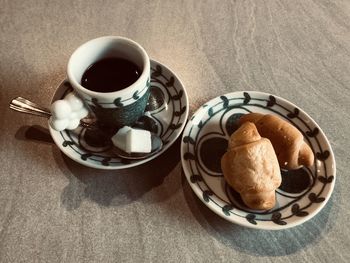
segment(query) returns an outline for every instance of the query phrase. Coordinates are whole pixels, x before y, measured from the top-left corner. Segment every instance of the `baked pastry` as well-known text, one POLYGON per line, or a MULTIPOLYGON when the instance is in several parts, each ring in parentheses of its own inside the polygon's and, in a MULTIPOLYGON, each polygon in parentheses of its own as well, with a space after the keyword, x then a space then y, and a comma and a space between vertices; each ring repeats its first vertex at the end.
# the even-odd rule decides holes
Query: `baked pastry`
POLYGON ((294 126, 286 121, 276 116, 269 114, 265 115, 258 113, 251 113, 242 116, 239 121, 239 125, 248 122, 252 122, 255 124, 258 131, 261 136, 270 139, 275 151, 281 168, 286 169, 297 169, 303 166, 311 166, 314 161, 314 155, 311 149, 304 141, 302 133, 294 126))
POLYGON ((237 130, 231 135, 228 146, 228 150, 223 156, 221 160, 221 166, 224 177, 229 185, 240 194, 244 203, 251 209, 272 209, 275 205, 275 189, 279 187, 281 183, 281 176, 278 161, 271 142, 267 139, 260 136, 254 124, 250 122, 246 122, 237 130))

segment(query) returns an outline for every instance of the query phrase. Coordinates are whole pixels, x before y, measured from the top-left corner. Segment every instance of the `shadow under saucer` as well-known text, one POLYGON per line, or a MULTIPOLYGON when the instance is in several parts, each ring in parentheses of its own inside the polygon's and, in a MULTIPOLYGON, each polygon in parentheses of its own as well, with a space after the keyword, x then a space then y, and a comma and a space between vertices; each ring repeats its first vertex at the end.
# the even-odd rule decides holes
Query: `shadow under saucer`
MULTIPOLYGON (((83 200, 86 199, 93 201, 103 206, 115 206, 126 205, 140 198, 146 193, 162 184, 164 180, 168 175, 180 161, 180 139, 178 139, 165 153, 151 161, 141 165, 127 169, 113 170, 100 170, 87 167, 75 162, 62 153, 58 155, 59 149, 55 147, 54 152, 55 159, 63 173, 69 180, 69 184, 64 188, 61 197, 62 204, 69 210, 73 210, 78 208, 83 200)), ((172 190, 161 194, 165 196, 157 197, 155 201, 159 200, 163 200, 169 197, 164 195, 170 195, 179 189, 170 189, 172 190)))
POLYGON ((334 200, 333 195, 330 199, 328 203, 318 215, 309 221, 299 226, 283 230, 272 231, 252 229, 234 224, 222 218, 213 212, 201 202, 197 196, 195 195, 187 181, 186 177, 182 170, 182 183, 185 199, 189 206, 193 215, 203 228, 214 238, 227 246, 252 255, 259 256, 278 256, 289 255, 306 248, 321 239, 324 231, 332 226, 328 224, 334 200))
POLYGON ((43 127, 39 125, 35 125, 31 126, 26 125, 19 128, 15 135, 15 138, 19 140, 27 140, 39 142, 39 143, 54 144, 54 143, 53 139, 52 139, 48 129, 43 127))

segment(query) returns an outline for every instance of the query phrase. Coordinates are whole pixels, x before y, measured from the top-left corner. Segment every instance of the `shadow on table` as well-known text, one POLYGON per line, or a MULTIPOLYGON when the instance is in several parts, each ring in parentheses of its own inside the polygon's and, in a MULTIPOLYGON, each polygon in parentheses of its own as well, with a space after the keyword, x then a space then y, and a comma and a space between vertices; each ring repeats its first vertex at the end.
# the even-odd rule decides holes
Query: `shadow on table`
POLYGON ((15 135, 16 140, 26 140, 40 142, 38 143, 54 144, 54 143, 53 139, 52 139, 48 129, 43 127, 39 125, 35 125, 31 126, 27 125, 19 128, 15 135))
MULTIPOLYGON (((69 181, 61 195, 61 201, 66 210, 73 210, 78 208, 84 199, 93 201, 103 206, 114 206, 125 205, 138 199, 154 188, 162 184, 164 180, 180 161, 180 138, 163 154, 157 158, 143 165, 128 169, 109 171, 99 170, 83 166, 66 157, 53 143, 48 130, 40 126, 24 126, 18 130, 15 137, 20 140, 32 140, 40 142, 53 144, 53 154, 58 166, 69 181)), ((182 185, 185 199, 195 218, 206 231, 217 240, 227 246, 255 256, 275 256, 290 255, 308 247, 322 239, 321 235, 323 235, 332 228, 332 224, 328 223, 334 200, 334 194, 323 210, 314 218, 300 226, 285 230, 277 231, 267 231, 251 229, 232 224, 215 214, 201 202, 193 192, 182 172, 182 185)), ((180 185, 169 191, 162 192, 156 200, 164 200, 168 198, 179 189, 180 185)), ((331 221, 336 222, 337 211, 333 211, 331 221)), ((334 192, 339 192, 338 185, 334 192)), ((334 210, 340 209, 336 206, 334 210)))
MULTIPOLYGON (((48 129, 38 125, 32 126, 23 126, 16 133, 15 138, 19 140, 28 140, 53 145, 53 156, 59 168, 69 181, 68 185, 65 187, 61 195, 61 201, 64 207, 68 210, 73 210, 78 208, 84 199, 91 200, 103 206, 114 206, 125 205, 138 199, 154 188, 161 185, 166 177, 175 167, 180 161, 180 139, 177 140, 165 153, 153 160, 142 165, 132 168, 117 170, 100 170, 87 167, 75 162, 62 153, 59 148, 55 146, 48 129)), ((181 184, 166 191, 156 192, 160 196, 153 197, 151 201, 156 202, 159 200, 164 200, 168 198, 178 190, 181 184)))
POLYGON ((217 240, 227 246, 255 256, 277 256, 290 255, 306 248, 321 239, 320 235, 325 231, 329 231, 329 226, 332 227, 331 224, 326 224, 329 220, 330 212, 333 205, 333 195, 321 212, 314 218, 300 226, 284 230, 275 231, 271 231, 251 229, 230 223, 213 212, 199 200, 190 187, 183 172, 182 173, 182 182, 185 199, 189 206, 195 218, 206 231, 217 240))
MULTIPOLYGON (((132 168, 117 170, 100 170, 87 167, 75 162, 63 154, 59 154, 59 149, 54 147, 54 157, 64 175, 69 179, 69 183, 64 189, 61 196, 62 204, 69 210, 73 210, 79 207, 81 203, 84 199, 89 199, 103 206, 118 206, 128 204, 140 198, 146 193, 150 191, 154 188, 161 185, 166 177, 180 161, 179 138, 165 153, 153 160, 142 165, 132 168)), ((171 189, 171 191, 162 192, 152 201, 165 200, 179 189, 171 189)))

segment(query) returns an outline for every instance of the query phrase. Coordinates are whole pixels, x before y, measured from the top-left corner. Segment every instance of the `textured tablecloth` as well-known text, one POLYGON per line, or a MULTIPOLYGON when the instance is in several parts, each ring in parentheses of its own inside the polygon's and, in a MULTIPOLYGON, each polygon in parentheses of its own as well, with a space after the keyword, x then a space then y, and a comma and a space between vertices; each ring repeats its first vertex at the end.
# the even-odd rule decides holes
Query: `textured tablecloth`
POLYGON ((199 0, 119 1, 74 1, 0 0, 0 161, 0 262, 7 262, 285 262, 350 262, 350 191, 349 156, 350 140, 350 1, 330 1, 252 1, 199 0), (334 149, 337 166, 337 179, 332 198, 318 215, 303 225, 283 231, 258 231, 231 224, 210 211, 193 193, 182 172, 179 140, 162 156, 144 165, 132 169, 116 171, 101 171, 81 166, 63 155, 53 143, 48 132, 46 120, 13 112, 8 109, 10 99, 19 95, 47 105, 57 86, 65 77, 67 62, 71 53, 81 44, 90 39, 105 35, 122 35, 133 39, 143 45, 151 57, 170 67, 184 83, 190 99, 190 114, 206 101, 224 93, 242 90, 259 90, 283 97, 303 108, 322 128, 334 149))

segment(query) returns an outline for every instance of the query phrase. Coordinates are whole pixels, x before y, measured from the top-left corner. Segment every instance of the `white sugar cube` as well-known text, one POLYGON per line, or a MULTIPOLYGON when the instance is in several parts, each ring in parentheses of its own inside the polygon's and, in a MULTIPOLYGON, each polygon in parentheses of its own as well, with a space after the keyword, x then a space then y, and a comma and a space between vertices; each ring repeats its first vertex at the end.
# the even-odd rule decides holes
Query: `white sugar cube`
POLYGON ((79 126, 80 122, 80 120, 78 119, 71 119, 70 118, 69 123, 66 128, 66 129, 70 130, 74 130, 75 129, 79 126))
POLYGON ((118 131, 111 139, 114 145, 120 149, 128 153, 147 153, 151 152, 152 148, 151 134, 149 131, 137 129, 132 129, 131 127, 125 126, 124 127, 118 130, 118 131))
POLYGON ((126 139, 126 147, 125 151, 128 153, 147 153, 151 152, 152 148, 151 138, 151 134, 149 131, 136 129, 131 129, 127 132, 126 139))
POLYGON ((56 100, 51 106, 51 112, 53 116, 57 119, 62 119, 69 118, 70 115, 72 111, 70 105, 67 101, 63 100, 56 100))
POLYGON ((69 116, 70 121, 71 120, 74 119, 78 119, 78 113, 76 111, 72 111, 69 116))
POLYGON ((132 128, 128 126, 124 126, 124 127, 118 130, 118 131, 111 139, 114 145, 120 149, 124 151, 126 151, 126 140, 127 132, 132 129, 132 128))
POLYGON ((58 131, 62 131, 66 129, 69 124, 69 120, 67 119, 55 119, 54 117, 50 117, 50 125, 54 130, 58 131))
POLYGON ((74 92, 70 92, 69 94, 65 96, 64 100, 68 102, 72 110, 77 111, 83 108, 83 102, 80 97, 77 96, 74 92))
POLYGON ((88 114, 89 113, 87 109, 85 108, 81 108, 81 109, 76 111, 72 111, 69 116, 69 119, 79 119, 79 120, 86 117, 88 114))
POLYGON ((78 111, 77 112, 77 117, 80 119, 84 118, 89 114, 88 110, 84 107, 82 108, 78 111))

